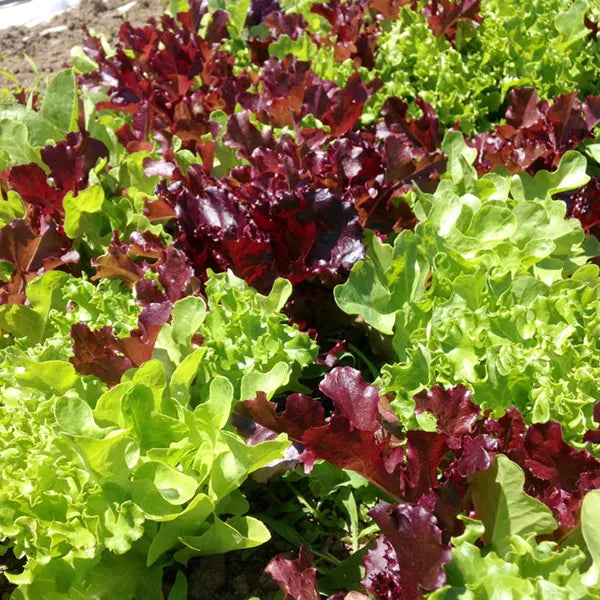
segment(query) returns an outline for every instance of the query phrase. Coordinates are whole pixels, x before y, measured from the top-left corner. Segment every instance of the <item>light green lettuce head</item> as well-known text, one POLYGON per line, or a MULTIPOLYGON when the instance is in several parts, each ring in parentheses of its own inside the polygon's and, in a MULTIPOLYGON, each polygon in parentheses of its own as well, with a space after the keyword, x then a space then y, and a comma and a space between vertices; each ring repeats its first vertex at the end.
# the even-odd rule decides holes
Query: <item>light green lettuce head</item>
POLYGON ((585 263, 598 253, 596 240, 586 239, 578 221, 565 219, 566 205, 551 195, 586 184, 585 159, 576 153, 567 153, 556 172, 514 176, 492 173, 479 179, 470 165, 474 151, 465 147, 461 135, 453 131, 447 135, 443 146, 449 157, 448 170, 434 195, 418 193, 414 209, 420 221, 414 231, 404 231, 391 243, 383 243, 370 234, 366 259, 354 266, 348 281, 334 290, 337 302, 346 313, 360 315, 370 326, 388 336, 397 360, 383 368, 380 383, 386 392, 396 392, 395 408, 405 425, 431 427, 427 417, 414 417, 413 394, 437 384, 452 386, 462 383, 474 392, 474 401, 500 416, 508 406, 517 406, 528 423, 556 420, 562 424, 567 438, 577 443, 585 430, 593 426, 592 407, 600 398, 597 382, 600 375, 600 283, 597 266, 585 263))
MULTIPOLYGON (((207 302, 193 296, 176 302, 171 323, 164 326, 154 359, 126 372, 119 384, 109 390, 96 377, 79 375, 68 360, 70 345, 48 346, 69 323, 71 317, 58 318, 67 303, 59 292, 68 288, 68 276, 52 272, 27 287, 31 307, 22 306, 19 315, 0 310, 0 326, 10 333, 0 354, 0 442, 0 538, 19 556, 28 559, 23 573, 9 576, 19 586, 12 596, 18 600, 72 600, 84 598, 162 600, 162 568, 172 560, 184 563, 191 557, 254 547, 270 539, 266 526, 247 514, 248 504, 238 488, 252 472, 283 456, 289 445, 286 434, 249 447, 229 423, 235 402, 263 391, 270 396, 286 385, 293 386, 303 367, 313 361, 317 347, 309 337, 287 323, 280 311, 290 293, 289 283, 279 279, 268 296, 261 295, 230 273, 211 276, 206 287, 207 302)), ((115 324, 111 318, 130 318, 125 304, 122 312, 102 316, 102 309, 110 305, 110 293, 104 303, 84 286, 72 291, 74 313, 92 325, 115 324)))
POLYGON ((468 133, 486 130, 501 117, 502 104, 511 88, 529 86, 536 88, 541 98, 550 99, 556 95, 578 90, 583 94, 598 94, 600 89, 595 75, 600 55, 600 44, 591 38, 584 22, 585 13, 594 2, 563 0, 487 0, 481 3, 482 24, 474 28, 472 21, 459 21, 455 45, 451 44, 443 35, 436 39, 429 27, 426 16, 408 6, 401 9, 399 19, 387 25, 386 30, 379 38, 375 74, 383 79, 385 85, 365 110, 365 119, 377 119, 382 102, 392 94, 411 100, 419 96, 433 105, 442 123, 449 127, 459 120, 462 129, 468 133))

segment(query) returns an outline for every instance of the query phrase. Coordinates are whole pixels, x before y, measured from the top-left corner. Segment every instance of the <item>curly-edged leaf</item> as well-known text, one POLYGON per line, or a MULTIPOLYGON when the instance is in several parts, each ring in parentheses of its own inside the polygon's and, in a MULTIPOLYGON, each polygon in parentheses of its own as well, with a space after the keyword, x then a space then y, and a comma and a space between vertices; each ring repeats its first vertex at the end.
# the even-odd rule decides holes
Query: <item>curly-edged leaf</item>
POLYGON ((70 360, 81 374, 91 374, 97 376, 109 385, 116 385, 120 380, 124 372, 133 366, 132 362, 126 357, 120 354, 115 350, 116 338, 112 332, 112 327, 106 326, 97 331, 93 331, 86 325, 82 323, 73 325, 70 334, 74 341, 74 357, 70 360))
POLYGON ((17 219, 0 229, 0 259, 9 262, 15 267, 10 281, 1 284, 0 293, 0 303, 22 303, 25 298, 24 293, 28 282, 45 272, 79 260, 79 254, 71 249, 71 242, 67 238, 60 234, 55 223, 51 221, 38 233, 34 232, 24 220, 17 219))
POLYGON ((155 343, 161 328, 167 322, 171 315, 172 306, 170 302, 149 304, 140 314, 137 328, 131 332, 131 337, 123 338, 118 338, 115 343, 115 347, 119 349, 130 360, 133 365, 138 366, 151 359, 155 343))
POLYGON ((472 143, 479 151, 477 167, 480 172, 485 172, 494 167, 504 166, 512 172, 525 170, 532 174, 543 169, 551 170, 556 168, 565 152, 576 149, 583 141, 594 137, 594 128, 600 119, 598 112, 598 96, 588 96, 582 103, 575 92, 558 96, 552 104, 540 100, 534 88, 515 88, 508 94, 509 106, 506 112, 506 125, 497 125, 494 132, 484 133, 475 137, 472 143))
POLYGON ((362 561, 365 569, 365 574, 362 584, 377 600, 394 600, 405 597, 402 587, 400 568, 397 556, 390 542, 384 535, 377 537, 375 548, 369 551, 362 561))
POLYGON ((437 417, 437 429, 447 434, 450 439, 448 443, 452 448, 452 438, 459 438, 468 434, 471 430, 480 413, 480 408, 471 402, 471 394, 464 386, 460 385, 447 391, 437 385, 428 392, 423 391, 415 396, 415 410, 417 414, 428 411, 437 417))
POLYGON ((587 549, 592 559, 593 564, 589 571, 585 574, 585 580, 588 585, 598 585, 600 582, 600 523, 598 510, 600 507, 600 490, 592 490, 586 494, 583 500, 581 511, 581 528, 583 537, 587 546, 587 549))
POLYGON ((458 22, 462 20, 469 20, 476 24, 480 24, 484 19, 479 13, 481 6, 481 0, 433 0, 431 3, 425 6, 424 11, 428 18, 429 26, 437 38, 443 34, 453 43, 456 36, 458 22))
POLYGON ((373 432, 380 429, 379 414, 380 389, 366 382, 358 370, 348 367, 338 367, 326 374, 319 385, 319 389, 332 400, 335 406, 336 414, 348 418, 354 428, 373 432))
POLYGON ((21 197, 30 210, 28 216, 30 223, 37 228, 43 227, 43 217, 49 215, 60 222, 64 216, 63 200, 69 191, 75 195, 87 186, 88 174, 100 158, 108 158, 108 150, 103 143, 90 137, 87 132, 68 133, 66 140, 41 149, 42 160, 49 167, 50 175, 46 174, 39 165, 32 163, 13 167, 0 175, 7 183, 9 188, 19 193, 21 197))
POLYGON ((275 581, 283 591, 285 600, 319 600, 320 596, 317 585, 316 576, 317 572, 313 566, 311 554, 303 544, 300 548, 298 558, 293 560, 287 559, 281 554, 272 559, 267 566, 265 570, 275 581))
MULTIPOLYGON (((443 566, 451 561, 450 545, 442 543, 442 533, 437 524, 436 518, 422 506, 407 504, 390 505, 380 504, 368 511, 380 528, 394 550, 396 555, 398 568, 398 580, 393 579, 394 583, 399 582, 399 598, 411 598, 418 599, 423 597, 423 592, 432 591, 445 585, 446 576, 443 566)), ((386 600, 391 596, 380 596, 386 600)), ((370 577, 366 573, 367 583, 370 577)), ((382 561, 378 561, 378 567, 382 561)))
POLYGON ((324 425, 324 409, 321 403, 303 394, 290 394, 286 401, 286 409, 279 417, 276 413, 276 404, 267 400, 266 394, 260 392, 255 399, 245 401, 239 404, 236 410, 238 414, 251 419, 265 428, 276 433, 287 433, 292 440, 300 441, 306 430, 312 427, 318 427, 324 425))
POLYGON ((391 446, 388 439, 380 443, 371 431, 365 431, 354 428, 348 418, 334 415, 326 426, 313 428, 306 431, 301 440, 315 458, 326 460, 338 468, 353 470, 383 489, 391 495, 398 498, 403 497, 404 487, 402 464, 404 453, 401 446, 391 446))

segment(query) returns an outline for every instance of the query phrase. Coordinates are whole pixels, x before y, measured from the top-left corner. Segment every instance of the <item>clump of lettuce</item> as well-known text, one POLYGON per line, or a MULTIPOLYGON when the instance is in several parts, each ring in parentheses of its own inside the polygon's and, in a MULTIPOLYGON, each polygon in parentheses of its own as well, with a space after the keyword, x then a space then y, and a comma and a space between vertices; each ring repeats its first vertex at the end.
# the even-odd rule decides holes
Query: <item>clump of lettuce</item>
POLYGON ((15 364, 23 357, 33 361, 66 360, 72 355, 73 340, 69 335, 72 324, 85 323, 92 329, 99 329, 105 326, 112 326, 119 336, 124 336, 137 326, 140 309, 131 290, 118 280, 102 280, 95 285, 83 278, 76 278, 60 271, 51 271, 29 283, 27 290, 28 305, 7 304, 0 307, 0 363, 15 364))
MULTIPOLYGON (((283 456, 289 444, 285 435, 248 447, 228 422, 233 406, 241 397, 263 391, 270 395, 287 383, 316 355, 316 347, 307 335, 284 323, 285 317, 278 312, 289 294, 289 283, 278 280, 269 296, 262 296, 228 273, 209 279, 206 290, 208 311, 200 298, 186 298, 174 304, 173 317, 160 336, 169 349, 156 349, 154 359, 126 372, 119 383, 109 390, 96 377, 79 375, 65 354, 30 354, 16 343, 5 348, 0 370, 0 454, 3 463, 0 484, 0 536, 17 556, 27 558, 24 572, 9 576, 19 586, 12 596, 18 600, 78 598, 162 599, 162 569, 174 560, 185 564, 190 557, 253 547, 269 540, 269 532, 261 522, 247 515, 248 504, 238 488, 250 473, 283 456)), ((70 287, 58 272, 51 272, 28 286, 30 305, 19 308, 41 330, 31 327, 23 339, 45 345, 54 331, 53 312, 66 308, 59 292, 70 287)), ((97 326, 107 317, 94 314, 96 307, 106 308, 95 295, 85 296, 86 285, 78 284, 76 315, 97 326)), ((123 322, 131 318, 124 305, 123 322)), ((115 284, 102 284, 105 291, 115 284)))
POLYGON ((536 536, 551 532, 555 524, 548 509, 536 500, 527 496, 518 486, 524 479, 518 467, 504 457, 498 457, 490 470, 478 474, 474 484, 475 506, 479 520, 462 517, 466 527, 463 534, 452 539, 452 561, 445 566, 447 576, 445 586, 426 597, 435 600, 450 599, 479 600, 496 597, 497 590, 502 590, 503 597, 516 599, 551 598, 559 600, 592 599, 600 598, 597 567, 597 544, 600 536, 595 515, 600 499, 598 491, 589 492, 584 499, 579 535, 568 538, 560 544, 553 541, 536 541, 536 536))
POLYGON ((172 315, 172 321, 161 330, 154 353, 165 365, 168 371, 175 369, 177 377, 193 383, 189 400, 193 406, 197 401, 196 396, 205 392, 212 378, 218 374, 227 377, 234 386, 236 398, 242 400, 253 398, 257 389, 270 395, 281 387, 289 386, 295 389, 301 389, 298 378, 303 368, 313 363, 318 351, 314 341, 296 325, 290 325, 281 311, 292 293, 292 284, 284 279, 277 279, 268 295, 262 295, 230 271, 214 275, 209 269, 210 276, 206 284, 206 302, 198 297, 185 298, 176 303, 172 315))
POLYGON ((517 0, 489 0, 481 4, 482 23, 477 27, 470 21, 458 22, 459 29, 454 45, 445 36, 435 37, 424 14, 407 6, 401 10, 398 20, 387 23, 387 30, 379 36, 375 73, 384 80, 385 86, 366 109, 366 118, 376 119, 383 100, 392 95, 408 98, 421 97, 434 107, 442 123, 450 127, 458 120, 465 132, 484 131, 501 116, 500 110, 508 92, 513 87, 532 86, 544 100, 576 89, 585 94, 597 94, 599 90, 594 75, 600 54, 600 44, 592 38, 583 21, 589 4, 584 0, 533 0, 524 3, 517 0))
MULTIPOLYGON (((409 599, 413 600, 432 599, 492 600, 502 598, 517 600, 545 599, 566 600, 592 600, 600 597, 600 588, 598 575, 600 531, 597 517, 600 500, 600 490, 589 491, 583 501, 580 526, 569 535, 559 528, 549 508, 523 491, 525 475, 519 466, 504 456, 497 456, 489 467, 469 478, 470 513, 457 516, 463 524, 450 539, 442 535, 444 519, 427 509, 428 502, 390 504, 380 503, 368 512, 381 530, 374 547, 349 559, 355 561, 362 557, 361 581, 354 580, 349 586, 354 591, 347 594, 341 592, 329 598, 365 599, 384 600, 409 599)), ((302 546, 297 560, 289 560, 281 553, 265 568, 290 600, 319 597, 319 588, 310 553, 302 546)), ((321 579, 321 583, 328 587, 327 579, 321 579)), ((349 577, 359 577, 358 571, 349 577)))
POLYGON ((403 231, 392 241, 383 244, 373 235, 369 236, 367 258, 355 265, 346 284, 335 288, 336 301, 346 313, 360 315, 365 322, 388 337, 397 360, 383 367, 379 384, 387 391, 397 394, 393 406, 406 426, 430 429, 433 423, 415 414, 413 396, 425 387, 465 385, 474 392, 475 401, 499 417, 509 405, 518 407, 527 423, 559 421, 569 442, 580 442, 585 431, 593 426, 593 405, 600 400, 597 382, 600 372, 597 348, 600 341, 600 280, 597 266, 586 262, 598 253, 596 240, 585 237, 579 221, 565 218, 566 205, 551 195, 586 184, 585 159, 573 151, 566 154, 556 172, 541 171, 534 176, 491 173, 478 179, 471 165, 475 152, 465 146, 460 134, 451 132, 445 137, 444 148, 449 157, 449 170, 433 195, 417 192, 414 210, 420 221, 414 231, 403 231))

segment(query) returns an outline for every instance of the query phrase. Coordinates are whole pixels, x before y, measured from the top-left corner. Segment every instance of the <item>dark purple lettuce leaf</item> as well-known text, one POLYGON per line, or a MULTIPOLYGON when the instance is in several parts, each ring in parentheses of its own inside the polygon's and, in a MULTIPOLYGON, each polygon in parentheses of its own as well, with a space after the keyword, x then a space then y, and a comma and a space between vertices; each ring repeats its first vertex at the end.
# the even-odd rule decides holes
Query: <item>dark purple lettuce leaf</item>
POLYGON ((277 277, 286 277, 295 284, 310 278, 335 284, 363 256, 362 231, 351 201, 328 189, 304 185, 290 191, 285 163, 278 162, 270 171, 251 168, 237 172, 238 179, 218 179, 205 175, 201 169, 192 164, 183 180, 161 188, 162 195, 174 206, 180 233, 178 241, 190 258, 199 277, 203 278, 207 267, 220 271, 230 268, 250 284, 262 290, 269 289, 277 277), (245 183, 252 175, 257 178, 245 183))
MULTIPOLYGON (((141 28, 122 25, 116 56, 107 57, 99 41, 90 37, 85 44, 86 51, 101 67, 82 79, 91 89, 106 88, 111 101, 97 105, 131 115, 131 123, 118 132, 129 151, 148 149, 152 136, 160 145, 161 161, 146 160, 147 174, 168 177, 172 182, 159 184, 159 200, 148 204, 146 211, 150 219, 163 219, 175 215, 178 234, 176 247, 186 253, 199 279, 204 279, 207 267, 217 271, 229 268, 257 288, 266 291, 277 277, 286 277, 296 285, 305 282, 328 289, 343 281, 353 264, 363 257, 362 230, 368 226, 384 235, 415 225, 414 215, 401 197, 414 180, 425 191, 433 186, 446 163, 437 147, 439 140, 438 122, 430 106, 420 102, 424 115, 413 121, 402 106, 386 115, 386 127, 355 130, 364 105, 381 82, 364 83, 358 74, 351 76, 344 87, 316 76, 309 64, 290 55, 282 61, 270 56, 256 72, 233 74, 232 56, 220 48, 222 40, 199 36, 188 18, 179 18, 180 24, 166 16, 141 28), (212 173, 219 136, 219 143, 234 149, 247 164, 235 168, 225 177, 214 177, 212 173), (174 135, 181 139, 184 148, 202 155, 202 165, 192 165, 184 175, 178 168, 171 146, 174 135), (225 131, 209 117, 215 109, 229 115, 225 131), (296 140, 285 134, 275 141, 271 127, 294 127, 296 140), (324 128, 307 128, 301 124, 309 114, 322 121, 324 128), (236 112, 238 103, 246 110, 236 112)), ((314 8, 336 27, 334 38, 352 50, 358 60, 367 60, 371 20, 368 2, 348 3, 334 0, 314 8)), ((272 10, 264 3, 255 4, 269 30, 295 38, 307 29, 304 17, 272 10)))
POLYGON ((264 21, 265 17, 274 11, 279 11, 280 7, 277 0, 252 0, 249 9, 245 25, 249 28, 259 24, 264 21))
POLYGON ((586 28, 590 30, 589 37, 596 42, 598 38, 598 33, 600 29, 599 21, 596 21, 590 18, 587 13, 584 17, 584 24, 586 28))
POLYGON ((26 301, 25 291, 28 282, 47 271, 54 270, 79 261, 79 254, 72 249, 72 241, 59 232, 59 228, 53 220, 42 222, 39 233, 34 232, 28 223, 20 219, 15 219, 0 230, 0 260, 9 262, 15 269, 9 282, 0 282, 0 304, 22 304, 26 301))
MULTIPOLYGON (((219 178, 209 175, 201 165, 191 165, 185 175, 173 164, 168 168, 173 180, 169 186, 163 181, 158 188, 161 201, 173 207, 179 231, 178 245, 186 251, 199 278, 208 267, 218 271, 229 268, 259 289, 267 290, 276 277, 286 277, 296 285, 304 281, 321 284, 330 289, 345 277, 354 263, 363 256, 362 231, 364 227, 375 228, 384 235, 414 225, 414 218, 407 204, 397 198, 414 181, 427 190, 445 165, 442 155, 435 149, 439 136, 438 122, 429 106, 422 102, 423 116, 415 121, 408 118, 405 104, 390 104, 385 124, 374 131, 349 132, 331 141, 324 150, 303 129, 299 143, 285 135, 275 142, 267 130, 260 131, 244 111, 230 117, 225 140, 250 163, 234 168, 229 176, 219 178), (401 149, 401 156, 389 155, 390 143, 401 149)), ((316 100, 311 109, 324 119, 333 118, 341 132, 346 126, 336 116, 334 97, 325 96, 326 112, 316 100)), ((340 92, 341 111, 345 101, 342 96, 355 84, 349 81, 349 86, 340 92)), ((285 77, 272 85, 288 86, 285 77)), ((155 164, 148 163, 148 169, 156 170, 155 164)), ((362 89, 365 84, 355 82, 362 89)))
POLYGON ((592 235, 600 239, 600 178, 593 175, 587 185, 573 192, 566 198, 568 209, 568 217, 576 218, 580 221, 585 232, 592 235))
POLYGON ((546 504, 553 512, 560 526, 568 530, 578 525, 580 508, 585 492, 600 487, 600 462, 586 450, 576 450, 564 441, 560 424, 553 422, 525 426, 522 416, 517 409, 511 407, 501 419, 496 420, 486 419, 483 424, 483 429, 496 439, 499 446, 498 451, 517 463, 524 471, 526 476, 525 491, 546 504))
POLYGON ((319 600, 320 596, 317 585, 316 578, 316 570, 312 565, 312 557, 306 547, 302 545, 299 551, 299 557, 294 560, 285 559, 284 555, 279 555, 272 559, 265 569, 265 572, 272 576, 275 581, 283 591, 285 595, 283 600, 319 600))
POLYGON ((46 174, 40 166, 34 163, 12 167, 0 174, 0 179, 4 180, 9 188, 19 193, 27 207, 27 217, 30 224, 37 232, 48 218, 52 218, 61 226, 64 213, 62 201, 69 191, 75 195, 87 186, 87 180, 89 172, 100 158, 108 156, 108 151, 103 143, 90 137, 86 132, 68 133, 66 140, 41 149, 42 160, 49 167, 50 175, 46 174))
POLYGON ((427 15, 430 28, 436 37, 445 35, 449 41, 454 44, 457 32, 459 22, 463 20, 470 21, 476 25, 482 24, 483 18, 479 13, 481 6, 481 0, 434 0, 424 7, 424 13, 427 15))
POLYGON ((529 475, 527 492, 535 496, 551 508, 559 520, 560 525, 564 527, 575 527, 578 523, 577 518, 585 493, 591 489, 600 488, 600 462, 585 450, 575 450, 563 440, 561 426, 555 422, 548 423, 532 425, 527 431, 524 441, 524 467, 529 475))
POLYGON ((375 549, 376 555, 370 559, 365 558, 366 575, 363 584, 379 600, 387 600, 393 598, 399 600, 417 600, 423 597, 423 592, 433 591, 444 586, 446 579, 444 564, 451 562, 451 545, 442 543, 442 533, 433 514, 421 506, 409 504, 379 504, 369 512, 387 539, 388 545, 384 543, 375 549), (382 551, 387 550, 390 545, 393 549, 398 563, 392 563, 392 576, 397 574, 397 578, 393 576, 395 596, 391 596, 385 585, 386 581, 378 571, 378 567, 384 567, 390 562, 381 556, 382 551), (393 568, 397 565, 397 571, 393 568))

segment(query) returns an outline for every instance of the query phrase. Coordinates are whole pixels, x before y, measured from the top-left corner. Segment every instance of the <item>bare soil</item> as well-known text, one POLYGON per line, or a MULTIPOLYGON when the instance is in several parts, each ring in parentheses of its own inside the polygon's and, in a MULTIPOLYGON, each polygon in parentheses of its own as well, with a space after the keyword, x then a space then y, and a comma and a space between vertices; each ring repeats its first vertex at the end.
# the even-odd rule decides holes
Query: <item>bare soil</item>
POLYGON ((14 81, 1 71, 9 73, 18 79, 20 86, 29 88, 36 85, 37 76, 33 64, 38 71, 41 85, 53 73, 70 66, 70 50, 73 46, 81 44, 84 38, 82 27, 86 25, 98 33, 103 32, 111 43, 118 39, 119 26, 127 19, 135 25, 142 25, 151 17, 159 17, 169 0, 139 0, 122 16, 116 9, 130 3, 125 0, 81 0, 79 7, 65 12, 55 17, 50 21, 31 28, 25 27, 16 27, 0 30, 0 87, 14 85, 14 81), (58 27, 60 31, 51 31, 58 27))

